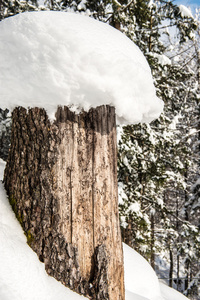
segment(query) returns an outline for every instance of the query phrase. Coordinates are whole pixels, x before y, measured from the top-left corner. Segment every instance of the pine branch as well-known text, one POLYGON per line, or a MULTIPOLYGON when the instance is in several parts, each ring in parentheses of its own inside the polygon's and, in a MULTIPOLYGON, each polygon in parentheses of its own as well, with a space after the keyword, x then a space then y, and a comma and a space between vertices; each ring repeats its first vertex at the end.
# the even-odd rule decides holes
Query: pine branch
POLYGON ((193 47, 195 47, 195 44, 191 44, 193 45, 189 47, 181 52, 180 52, 177 54, 170 57, 168 58, 171 59, 180 55, 186 52, 192 48, 193 47))

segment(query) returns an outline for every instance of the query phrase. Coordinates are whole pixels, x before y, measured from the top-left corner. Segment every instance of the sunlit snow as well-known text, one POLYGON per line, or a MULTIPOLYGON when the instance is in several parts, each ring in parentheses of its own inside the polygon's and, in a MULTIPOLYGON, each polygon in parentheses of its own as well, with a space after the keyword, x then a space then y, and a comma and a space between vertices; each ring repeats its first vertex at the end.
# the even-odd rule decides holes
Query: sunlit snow
POLYGON ((149 65, 139 48, 121 32, 106 24, 83 15, 63 12, 44 11, 42 12, 26 12, 6 19, 0 22, 0 94, 1 108, 8 108, 12 110, 15 106, 32 107, 37 106, 45 108, 52 118, 58 105, 73 105, 73 109, 82 108, 87 109, 104 104, 115 105, 118 121, 125 123, 149 122, 158 117, 162 110, 163 104, 161 100, 157 98, 149 65))
POLYGON ((162 54, 162 55, 155 53, 151 53, 152 56, 158 59, 158 63, 162 65, 163 66, 167 65, 171 65, 171 61, 166 55, 162 54))
POLYGON ((189 299, 182 294, 176 291, 176 290, 169 287, 163 283, 160 283, 160 287, 163 297, 164 300, 187 300, 189 299))
POLYGON ((185 17, 189 18, 193 18, 192 12, 191 12, 190 8, 185 7, 187 6, 181 5, 179 7, 181 14, 181 16, 184 18, 185 17))

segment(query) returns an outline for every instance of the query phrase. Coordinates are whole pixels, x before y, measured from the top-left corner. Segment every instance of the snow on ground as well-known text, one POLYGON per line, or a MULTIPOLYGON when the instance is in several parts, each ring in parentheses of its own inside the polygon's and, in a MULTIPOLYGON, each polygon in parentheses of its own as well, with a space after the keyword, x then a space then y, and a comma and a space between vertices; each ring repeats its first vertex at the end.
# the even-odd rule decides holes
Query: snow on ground
MULTIPOLYGON (((56 300, 80 300, 86 298, 75 293, 65 287, 53 278, 47 275, 44 268, 44 264, 40 262, 36 255, 26 243, 26 239, 21 227, 16 218, 8 202, 2 182, 0 182, 0 269, 0 299, 3 300, 56 300)), ((126 296, 126 300, 186 300, 186 297, 172 289, 164 285, 159 283, 155 273, 147 261, 134 250, 124 244, 123 246, 124 252, 125 280, 126 296)), ((0 179, 1 181, 5 163, 0 159, 0 179)))
POLYGON ((115 106, 118 121, 125 123, 149 122, 159 116, 163 107, 163 102, 157 98, 149 65, 139 48, 121 32, 106 24, 83 15, 72 13, 48 11, 40 12, 26 12, 6 19, 0 22, 0 99, 2 99, 1 108, 7 108, 11 110, 16 106, 32 107, 37 106, 46 108, 52 119, 58 105, 73 105, 74 110, 81 107, 87 110, 91 107, 107 104, 115 106))
POLYGON ((125 296, 125 300, 149 300, 149 298, 146 298, 139 295, 126 290, 125 296))
POLYGON ((141 256, 134 250, 125 244, 123 244, 124 254, 124 264, 126 283, 126 290, 144 297, 144 298, 158 300, 163 300, 162 295, 161 297, 159 282, 157 277, 154 271, 144 258, 141 256), (138 284, 134 284, 134 282, 136 283, 138 284))
POLYGON ((189 299, 182 294, 176 291, 175 289, 171 288, 163 283, 160 283, 160 287, 162 295, 164 300, 187 300, 189 299))

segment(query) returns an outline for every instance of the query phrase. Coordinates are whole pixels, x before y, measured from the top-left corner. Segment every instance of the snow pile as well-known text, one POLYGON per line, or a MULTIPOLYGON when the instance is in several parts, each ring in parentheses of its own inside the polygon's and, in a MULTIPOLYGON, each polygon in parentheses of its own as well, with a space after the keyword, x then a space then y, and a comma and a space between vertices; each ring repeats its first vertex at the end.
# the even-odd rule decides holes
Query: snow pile
POLYGON ((162 283, 160 283, 160 287, 163 297, 164 300, 188 300, 187 296, 186 298, 185 296, 174 289, 169 287, 166 285, 162 283))
POLYGON ((183 5, 180 5, 179 8, 182 18, 186 17, 187 18, 192 18, 193 20, 193 17, 192 13, 190 9, 183 5))
POLYGON ((148 299, 163 300, 160 292, 160 288, 158 279, 154 271, 144 258, 131 248, 125 244, 123 246, 124 252, 124 256, 125 282, 125 286, 127 291, 134 293, 148 299))
POLYGON ((12 110, 15 106, 32 107, 45 107, 51 119, 53 118, 58 105, 73 105, 74 110, 82 108, 86 110, 104 104, 115 105, 118 122, 125 123, 149 122, 158 117, 162 110, 163 104, 161 100, 157 98, 149 66, 142 53, 136 45, 122 33, 108 25, 83 15, 63 12, 44 11, 42 12, 30 12, 16 15, 0 22, 0 70, 0 90, 1 108, 8 108, 12 110))

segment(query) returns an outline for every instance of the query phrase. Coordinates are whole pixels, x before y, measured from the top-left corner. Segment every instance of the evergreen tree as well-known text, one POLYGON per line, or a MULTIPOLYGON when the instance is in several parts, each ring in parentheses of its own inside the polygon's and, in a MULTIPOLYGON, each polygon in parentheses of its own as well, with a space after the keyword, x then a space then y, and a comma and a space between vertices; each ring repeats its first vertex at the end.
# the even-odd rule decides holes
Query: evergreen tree
POLYGON ((39 5, 37 0, 28 0, 24 1, 20 0, 2 0, 0 4, 0 21, 5 18, 27 11, 34 11, 39 9, 39 5))
MULTIPOLYGON (((183 136, 189 136, 192 128, 192 118, 196 105, 197 96, 194 87, 195 83, 192 69, 184 62, 178 62, 174 59, 169 60, 170 56, 175 56, 183 52, 183 46, 188 48, 188 41, 193 40, 196 23, 187 16, 183 16, 177 7, 168 1, 169 6, 165 3, 155 1, 151 6, 146 5, 147 12, 142 14, 139 25, 134 25, 138 32, 138 36, 142 32, 142 38, 135 41, 144 52, 150 64, 155 81, 158 96, 165 101, 165 110, 160 119, 150 125, 151 133, 149 137, 154 137, 154 153, 150 138, 148 138, 147 129, 144 125, 134 125, 131 129, 124 126, 119 147, 119 174, 120 186, 124 188, 120 201, 121 220, 125 239, 132 239, 131 243, 147 257, 151 259, 152 266, 154 266, 154 253, 168 249, 171 266, 169 277, 172 277, 176 267, 175 277, 179 277, 180 264, 188 257, 188 242, 188 231, 192 232, 189 247, 193 248, 193 258, 199 250, 192 246, 198 245, 198 235, 197 228, 190 225, 184 215, 184 204, 188 197, 192 165, 195 161, 191 145, 191 138, 184 139, 183 136), (176 38, 179 42, 179 49, 170 43, 172 38, 166 27, 176 26, 178 33, 176 38), (156 166, 157 174, 155 170, 151 173, 151 162, 156 166), (150 11, 149 17, 142 23, 141 18, 147 16, 150 11), (144 217, 146 222, 139 220, 138 215, 144 217), (134 243, 136 236, 141 238, 134 243), (164 20, 167 26, 161 25, 164 20), (159 180, 155 182, 155 174, 159 180), (140 145, 139 151, 135 145, 140 145), (130 211, 134 207, 134 214, 130 211), (148 158, 153 156, 153 161, 148 158), (141 160, 138 164, 138 156, 141 160), (151 201, 151 207, 147 208, 151 201), (145 224, 142 229, 141 224, 145 224), (143 184, 141 189, 141 180, 143 184), (146 161, 148 161, 148 169, 146 161)), ((135 29, 132 39, 136 38, 135 29)), ((183 291, 184 287, 179 287, 183 291)))

